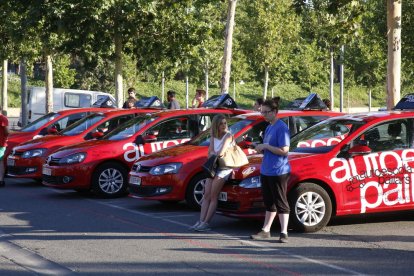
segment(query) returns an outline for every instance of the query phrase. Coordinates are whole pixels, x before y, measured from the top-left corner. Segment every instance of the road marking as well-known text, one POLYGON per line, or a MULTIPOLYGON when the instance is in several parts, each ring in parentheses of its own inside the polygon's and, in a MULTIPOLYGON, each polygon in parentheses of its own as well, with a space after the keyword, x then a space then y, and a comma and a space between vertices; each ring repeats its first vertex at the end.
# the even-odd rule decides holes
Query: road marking
MULTIPOLYGON (((232 240, 236 240, 246 245, 254 246, 265 250, 269 250, 276 251, 284 255, 315 264, 339 271, 344 272, 351 275, 364 275, 364 274, 353 270, 334 265, 321 261, 313 259, 300 255, 296 254, 292 254, 284 250, 277 248, 271 248, 267 246, 262 245, 258 243, 227 235, 225 234, 213 231, 209 231, 209 233, 217 234, 232 240)), ((125 211, 136 214, 156 219, 164 220, 164 221, 178 225, 183 226, 187 228, 191 226, 185 223, 183 223, 170 219, 162 217, 152 213, 146 213, 139 211, 126 208, 125 207, 112 204, 108 204, 107 202, 102 202, 97 200, 87 199, 98 204, 107 206, 125 211)))
POLYGON ((71 275, 75 273, 71 270, 54 262, 48 260, 35 253, 8 241, 13 236, 0 231, 0 255, 14 263, 24 268, 37 274, 46 275, 71 275))

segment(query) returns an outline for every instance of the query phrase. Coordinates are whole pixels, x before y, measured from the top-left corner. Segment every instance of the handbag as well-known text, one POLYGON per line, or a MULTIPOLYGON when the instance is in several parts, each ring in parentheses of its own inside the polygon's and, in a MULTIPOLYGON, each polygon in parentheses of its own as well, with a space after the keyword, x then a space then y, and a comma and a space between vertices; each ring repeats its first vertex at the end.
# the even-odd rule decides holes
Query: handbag
POLYGON ((240 167, 249 163, 249 162, 246 155, 243 151, 238 145, 234 143, 234 137, 233 139, 233 143, 234 145, 229 147, 227 151, 225 152, 223 156, 218 158, 218 163, 220 168, 225 168, 223 167, 231 168, 240 167))
POLYGON ((202 166, 202 167, 204 171, 209 177, 214 178, 216 173, 216 169, 218 165, 217 162, 218 156, 216 155, 211 155, 207 160, 202 166))

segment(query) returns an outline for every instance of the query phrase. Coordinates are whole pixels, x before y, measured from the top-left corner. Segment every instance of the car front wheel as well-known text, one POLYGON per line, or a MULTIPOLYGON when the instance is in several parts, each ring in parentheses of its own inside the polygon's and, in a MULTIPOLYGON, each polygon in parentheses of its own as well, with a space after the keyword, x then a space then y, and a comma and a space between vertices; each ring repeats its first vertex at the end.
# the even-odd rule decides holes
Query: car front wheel
POLYGON ((208 177, 206 174, 202 173, 203 174, 199 174, 192 178, 187 188, 186 193, 186 201, 187 205, 193 209, 200 209, 201 207, 201 203, 204 196, 205 188, 204 189, 208 177))
POLYGON ((329 195, 324 188, 313 183, 301 183, 290 192, 289 197, 291 212, 290 221, 297 230, 305 232, 315 232, 327 225, 331 217, 332 211, 332 203, 329 195))
POLYGON ((115 163, 107 163, 98 167, 95 171, 93 175, 92 184, 92 188, 95 193, 101 196, 109 198, 121 196, 126 194, 127 188, 127 171, 122 165, 115 163))

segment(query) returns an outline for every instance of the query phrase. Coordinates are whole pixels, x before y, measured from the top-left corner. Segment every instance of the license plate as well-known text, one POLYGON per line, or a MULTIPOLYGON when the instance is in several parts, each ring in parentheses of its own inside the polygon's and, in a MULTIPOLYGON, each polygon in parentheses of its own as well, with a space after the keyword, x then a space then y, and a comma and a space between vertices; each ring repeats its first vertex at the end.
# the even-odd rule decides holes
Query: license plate
POLYGON ((15 166, 15 160, 10 158, 8 158, 7 161, 7 166, 15 166))
POLYGON ((227 192, 220 192, 218 200, 221 201, 227 201, 227 192))
POLYGON ((42 174, 50 176, 52 175, 51 169, 49 168, 43 167, 42 170, 42 174))
POLYGON ((137 185, 141 185, 141 178, 139 177, 131 176, 129 182, 131 184, 137 185))

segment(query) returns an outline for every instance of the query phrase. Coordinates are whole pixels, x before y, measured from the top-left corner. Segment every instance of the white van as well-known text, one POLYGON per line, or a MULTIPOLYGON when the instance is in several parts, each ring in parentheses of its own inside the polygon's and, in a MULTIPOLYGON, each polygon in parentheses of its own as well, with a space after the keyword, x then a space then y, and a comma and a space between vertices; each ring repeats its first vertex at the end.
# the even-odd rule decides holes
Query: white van
MULTIPOLYGON (((82 90, 59 88, 53 88, 53 111, 58 111, 63 109, 67 109, 85 107, 89 107, 97 101, 105 97, 109 96, 111 100, 115 103, 116 102, 113 96, 105 92, 82 90)), ((46 91, 45 87, 28 87, 27 104, 27 114, 28 118, 27 122, 29 123, 46 114, 46 91)), ((20 115, 19 123, 22 122, 21 113, 20 115)))

